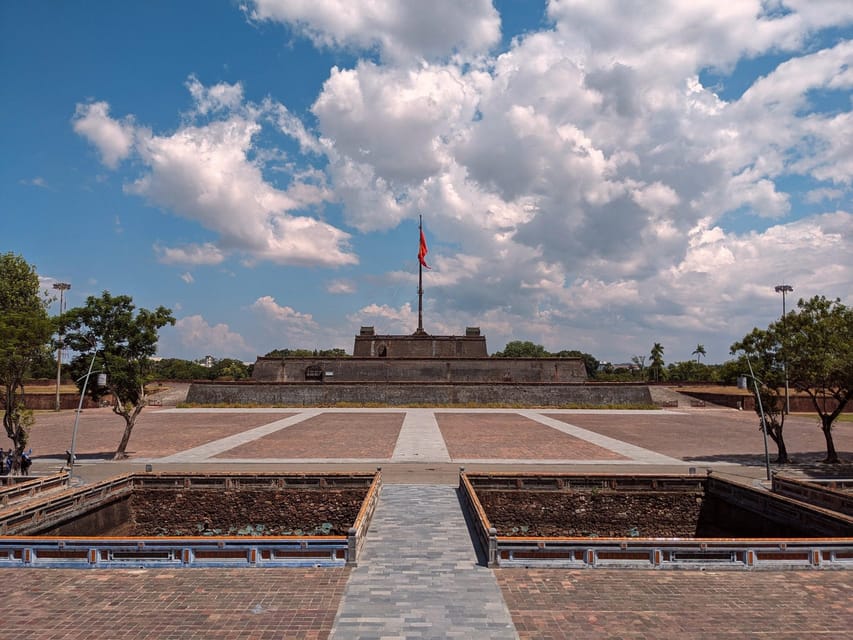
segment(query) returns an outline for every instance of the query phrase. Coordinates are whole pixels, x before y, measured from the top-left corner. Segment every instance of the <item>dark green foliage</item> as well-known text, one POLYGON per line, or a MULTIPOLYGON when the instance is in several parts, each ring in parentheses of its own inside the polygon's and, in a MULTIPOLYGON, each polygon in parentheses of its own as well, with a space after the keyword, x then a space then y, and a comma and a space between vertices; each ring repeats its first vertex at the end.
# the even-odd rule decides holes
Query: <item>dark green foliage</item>
POLYGON ((492 357, 521 358, 540 358, 549 357, 550 355, 542 345, 535 344, 529 341, 511 341, 505 346, 504 350, 494 353, 492 357))
POLYGON ((27 429, 32 421, 31 415, 23 407, 24 378, 32 366, 43 354, 54 331, 55 323, 48 317, 47 310, 48 297, 40 293, 38 276, 34 268, 20 256, 12 253, 0 254, 0 382, 3 388, 4 411, 3 424, 7 435, 13 442, 15 452, 13 465, 17 466, 27 441, 27 429))
POLYGON ((209 371, 209 378, 216 380, 238 380, 245 379, 249 377, 248 367, 242 362, 238 360, 225 358, 226 359, 216 360, 209 371))
POLYGON ((166 358, 159 361, 151 363, 151 374, 152 378, 162 380, 187 381, 208 379, 211 370, 196 362, 174 358, 166 358))
POLYGON ((777 373, 786 365, 790 386, 808 395, 820 418, 827 451, 825 463, 839 463, 832 436, 833 423, 849 401, 853 380, 853 311, 838 300, 829 300, 822 296, 816 296, 808 300, 798 300, 797 309, 789 312, 778 321, 770 324, 766 330, 755 329, 741 341, 731 346, 733 351, 742 350, 759 358, 762 365, 774 373, 777 377, 767 381, 768 386, 779 385, 777 373))
POLYGON ((650 352, 650 357, 649 370, 650 380, 657 382, 663 379, 664 369, 663 370, 664 362, 663 358, 664 348, 660 343, 654 343, 654 344, 650 352))
POLYGON ((94 397, 110 393, 113 399, 113 411, 125 419, 126 428, 115 455, 116 459, 123 458, 136 418, 147 403, 146 383, 152 379, 153 364, 150 358, 155 355, 159 328, 175 322, 170 310, 161 306, 153 311, 135 308, 130 297, 125 295, 113 296, 106 290, 100 297, 88 296, 85 306, 71 309, 61 317, 66 344, 79 353, 70 366, 76 378, 83 377, 79 382, 81 389, 85 383, 85 374, 94 356, 94 370, 107 373, 107 388, 99 389, 90 381, 88 388, 94 397))
POLYGON ((300 348, 294 349, 285 348, 283 349, 276 349, 267 353, 265 357, 277 358, 286 357, 327 357, 331 358, 346 357, 350 356, 345 350, 340 348, 324 349, 304 349, 300 348))

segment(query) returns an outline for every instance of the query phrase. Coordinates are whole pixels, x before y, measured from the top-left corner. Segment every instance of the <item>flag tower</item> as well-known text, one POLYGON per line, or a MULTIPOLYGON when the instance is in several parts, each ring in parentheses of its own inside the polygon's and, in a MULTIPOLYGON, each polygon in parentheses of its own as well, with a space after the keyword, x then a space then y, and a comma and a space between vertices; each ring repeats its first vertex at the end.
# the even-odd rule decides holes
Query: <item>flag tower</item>
POLYGON ((414 335, 426 335, 423 325, 423 286, 422 275, 424 266, 429 270, 430 268, 425 259, 428 252, 427 246, 423 230, 422 221, 422 216, 419 214, 419 244, 418 259, 419 267, 418 290, 418 328, 414 335))

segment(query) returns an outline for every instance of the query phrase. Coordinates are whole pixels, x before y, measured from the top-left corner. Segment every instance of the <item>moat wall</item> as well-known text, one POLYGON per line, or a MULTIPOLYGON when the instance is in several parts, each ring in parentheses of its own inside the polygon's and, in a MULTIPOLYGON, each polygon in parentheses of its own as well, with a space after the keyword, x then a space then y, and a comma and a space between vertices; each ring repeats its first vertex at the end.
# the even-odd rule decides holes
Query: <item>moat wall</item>
POLYGON ((394 406, 427 405, 483 405, 534 406, 593 405, 652 405, 652 400, 647 386, 642 384, 611 384, 469 383, 364 382, 360 383, 262 383, 254 382, 199 382, 191 384, 186 401, 192 404, 244 404, 298 406, 333 406, 337 404, 378 404, 394 406))

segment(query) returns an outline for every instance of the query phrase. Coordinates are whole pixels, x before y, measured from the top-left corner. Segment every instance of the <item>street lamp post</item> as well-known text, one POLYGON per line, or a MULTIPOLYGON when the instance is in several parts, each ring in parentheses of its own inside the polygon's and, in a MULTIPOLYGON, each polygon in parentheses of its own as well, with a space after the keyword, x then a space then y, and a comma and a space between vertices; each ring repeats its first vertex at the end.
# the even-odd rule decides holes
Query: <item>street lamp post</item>
MULTIPOLYGON (((60 393, 61 375, 61 365, 63 345, 61 336, 57 350, 57 363, 56 386, 55 411, 60 411, 61 407, 60 393)), ((64 311, 64 292, 70 289, 71 285, 69 283, 61 282, 53 283, 53 289, 59 290, 60 294, 60 301, 59 310, 60 316, 64 311)))
POLYGON ((74 469, 74 465, 76 461, 76 441, 80 415, 86 392, 90 378, 93 373, 93 369, 98 353, 96 348, 91 361, 87 373, 75 382, 85 379, 84 384, 80 394, 79 402, 72 431, 72 436, 70 448, 67 458, 69 470, 69 477, 68 481, 70 486, 73 477, 74 469))
POLYGON ((746 358, 750 373, 749 376, 753 382, 757 402, 759 407, 764 443, 766 478, 769 482, 771 479, 771 475, 768 444, 767 439, 768 434, 765 414, 763 409, 763 405, 760 392, 759 383, 763 384, 754 374, 748 355, 746 358))
POLYGON ((786 303, 786 293, 793 292, 793 286, 786 284, 782 284, 774 287, 775 291, 782 294, 782 327, 785 334, 783 337, 782 354, 783 358, 783 370, 785 381, 785 413, 786 415, 790 414, 789 389, 789 383, 787 371, 786 353, 784 347, 784 342, 787 337, 785 329, 786 303))

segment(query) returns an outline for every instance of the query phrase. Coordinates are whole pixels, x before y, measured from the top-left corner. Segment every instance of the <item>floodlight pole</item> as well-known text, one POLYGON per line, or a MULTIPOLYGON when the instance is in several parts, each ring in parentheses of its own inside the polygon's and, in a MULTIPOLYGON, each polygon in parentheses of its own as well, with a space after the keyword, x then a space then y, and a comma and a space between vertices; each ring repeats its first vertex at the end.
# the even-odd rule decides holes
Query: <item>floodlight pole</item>
POLYGON ((767 439, 767 428, 765 415, 758 385, 759 380, 754 375, 748 355, 746 358, 750 372, 749 377, 752 379, 755 390, 756 397, 759 407, 763 434, 765 458, 766 478, 769 482, 771 480, 771 476, 769 454, 767 439))
MULTIPOLYGON (((61 377, 61 365, 63 346, 61 336, 57 349, 57 362, 56 385, 55 411, 60 411, 61 407, 60 391, 61 377)), ((60 296, 59 314, 61 316, 64 310, 64 292, 70 289, 71 285, 69 283, 61 282, 57 282, 52 285, 54 289, 59 290, 60 296)))
POLYGON ((790 414, 789 389, 789 382, 787 370, 787 357, 784 342, 787 338, 786 317, 786 293, 793 292, 793 286, 786 284, 781 284, 774 287, 776 293, 782 293, 782 315, 783 343, 782 347, 783 363, 783 371, 785 379, 785 415, 790 414))

